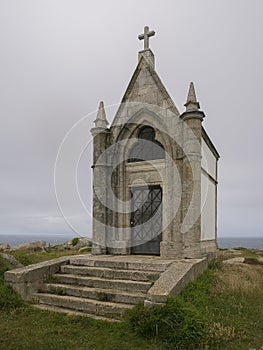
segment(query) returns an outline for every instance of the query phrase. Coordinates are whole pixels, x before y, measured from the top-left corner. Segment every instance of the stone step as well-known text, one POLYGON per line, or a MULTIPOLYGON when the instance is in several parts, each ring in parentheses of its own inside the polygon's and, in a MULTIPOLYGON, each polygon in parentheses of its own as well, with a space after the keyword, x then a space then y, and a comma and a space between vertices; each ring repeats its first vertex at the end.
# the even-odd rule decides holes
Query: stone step
POLYGON ((34 300, 38 301, 39 304, 43 304, 58 307, 79 311, 100 316, 105 316, 111 318, 116 318, 118 319, 124 315, 125 311, 133 307, 132 305, 117 303, 106 302, 90 299, 78 298, 80 297, 66 296, 58 295, 42 293, 35 293, 33 296, 34 300))
POLYGON ((60 295, 65 295, 78 297, 98 300, 101 301, 105 301, 118 303, 131 304, 135 304, 141 301, 145 301, 145 293, 136 292, 138 293, 132 292, 126 292, 122 291, 93 288, 62 284, 46 283, 40 292, 49 293, 60 295))
POLYGON ((52 282, 60 283, 65 284, 72 284, 76 286, 83 286, 95 288, 107 289, 111 289, 123 291, 128 291, 141 292, 146 293, 152 285, 154 283, 148 282, 136 281, 122 280, 118 280, 106 279, 95 277, 86 277, 70 274, 63 274, 59 273, 52 276, 52 282))
POLYGON ((45 304, 32 304, 31 306, 35 308, 47 311, 62 313, 69 315, 76 316, 81 316, 88 317, 92 318, 96 320, 111 322, 120 322, 120 320, 112 318, 108 318, 100 316, 93 314, 85 313, 87 312, 75 311, 70 309, 59 307, 49 305, 45 304))
POLYGON ((160 272, 164 272, 172 262, 171 260, 161 260, 157 258, 138 257, 138 260, 136 261, 133 255, 130 259, 126 255, 123 259, 119 257, 105 256, 102 258, 91 256, 92 257, 72 257, 70 260, 70 265, 82 266, 95 267, 110 268, 115 269, 134 270, 153 271, 160 272))
POLYGON ((64 274, 71 274, 87 276, 93 276, 101 278, 112 279, 126 280, 139 281, 152 282, 157 280, 160 276, 160 272, 152 271, 130 270, 97 267, 80 266, 72 265, 61 266, 61 272, 64 274))

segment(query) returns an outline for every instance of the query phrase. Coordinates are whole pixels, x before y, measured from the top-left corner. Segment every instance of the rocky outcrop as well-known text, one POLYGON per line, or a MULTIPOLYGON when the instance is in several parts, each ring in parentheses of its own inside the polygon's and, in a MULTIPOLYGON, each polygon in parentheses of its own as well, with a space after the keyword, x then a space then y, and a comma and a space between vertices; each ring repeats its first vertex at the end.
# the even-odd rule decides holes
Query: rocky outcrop
POLYGON ((81 251, 92 246, 92 240, 86 237, 76 237, 68 241, 63 244, 58 245, 50 247, 53 249, 66 249, 70 250, 72 249, 81 251))
POLYGON ((15 269, 23 267, 23 265, 11 255, 3 253, 0 253, 0 257, 4 262, 8 269, 9 270, 15 269))
POLYGON ((223 261, 223 264, 226 265, 242 264, 244 263, 245 259, 244 257, 234 257, 236 258, 231 258, 223 261))
POLYGON ((46 242, 44 241, 35 241, 33 242, 23 243, 15 246, 15 247, 12 248, 13 251, 19 250, 30 251, 45 251, 46 246, 46 242))
POLYGON ((253 265, 263 265, 263 258, 259 257, 259 258, 250 257, 252 258, 245 257, 236 257, 234 258, 228 259, 223 261, 223 264, 226 265, 242 265, 246 264, 253 265))
POLYGON ((10 250, 10 245, 6 243, 0 243, 0 253, 2 251, 3 252, 9 250, 10 250))

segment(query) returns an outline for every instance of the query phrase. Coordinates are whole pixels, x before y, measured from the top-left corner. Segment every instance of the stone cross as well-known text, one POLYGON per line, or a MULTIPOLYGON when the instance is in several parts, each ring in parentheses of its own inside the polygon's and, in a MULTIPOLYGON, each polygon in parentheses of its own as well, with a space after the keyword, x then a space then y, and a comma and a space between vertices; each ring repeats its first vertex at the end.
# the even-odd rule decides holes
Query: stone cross
POLYGON ((145 26, 144 29, 144 33, 138 36, 139 41, 140 40, 144 40, 144 50, 149 49, 149 37, 153 36, 155 35, 155 31, 149 31, 149 27, 147 26, 145 26))

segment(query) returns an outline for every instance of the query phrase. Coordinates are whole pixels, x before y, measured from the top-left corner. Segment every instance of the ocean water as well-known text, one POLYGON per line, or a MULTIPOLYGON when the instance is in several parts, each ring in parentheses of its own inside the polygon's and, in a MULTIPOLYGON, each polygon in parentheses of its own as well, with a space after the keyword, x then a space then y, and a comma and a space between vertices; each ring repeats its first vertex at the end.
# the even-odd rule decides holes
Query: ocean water
POLYGON ((234 237, 220 238, 219 236, 218 240, 218 244, 219 248, 228 248, 228 249, 241 247, 251 249, 263 249, 263 238, 257 237, 248 238, 246 237, 236 238, 238 237, 234 237))
MULTIPOLYGON (((47 234, 0 234, 0 243, 8 243, 11 247, 21 243, 32 242, 32 241, 43 240, 52 245, 61 244, 73 238, 79 236, 72 234, 53 234, 49 233, 47 234)), ((233 237, 224 238, 218 237, 218 244, 219 248, 236 248, 241 247, 253 249, 263 249, 263 238, 257 237, 248 238, 244 237, 239 238, 233 237)))
POLYGON ((50 244, 52 245, 61 244, 73 238, 79 236, 72 234, 53 234, 50 233, 46 234, 0 234, 0 243, 7 243, 12 247, 18 244, 42 240, 46 241, 47 245, 50 244))

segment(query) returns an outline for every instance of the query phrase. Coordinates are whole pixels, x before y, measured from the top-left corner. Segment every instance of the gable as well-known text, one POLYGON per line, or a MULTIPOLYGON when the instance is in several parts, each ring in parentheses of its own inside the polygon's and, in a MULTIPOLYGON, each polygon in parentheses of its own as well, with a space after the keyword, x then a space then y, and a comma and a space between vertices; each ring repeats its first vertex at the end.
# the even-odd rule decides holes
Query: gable
POLYGON ((144 55, 141 55, 140 59, 124 95, 122 99, 121 104, 117 112, 112 125, 120 124, 124 123, 120 123, 123 118, 123 111, 127 105, 137 103, 147 105, 157 106, 162 109, 167 110, 173 113, 177 116, 181 115, 180 114, 172 99, 168 93, 161 80, 151 64, 144 55))

